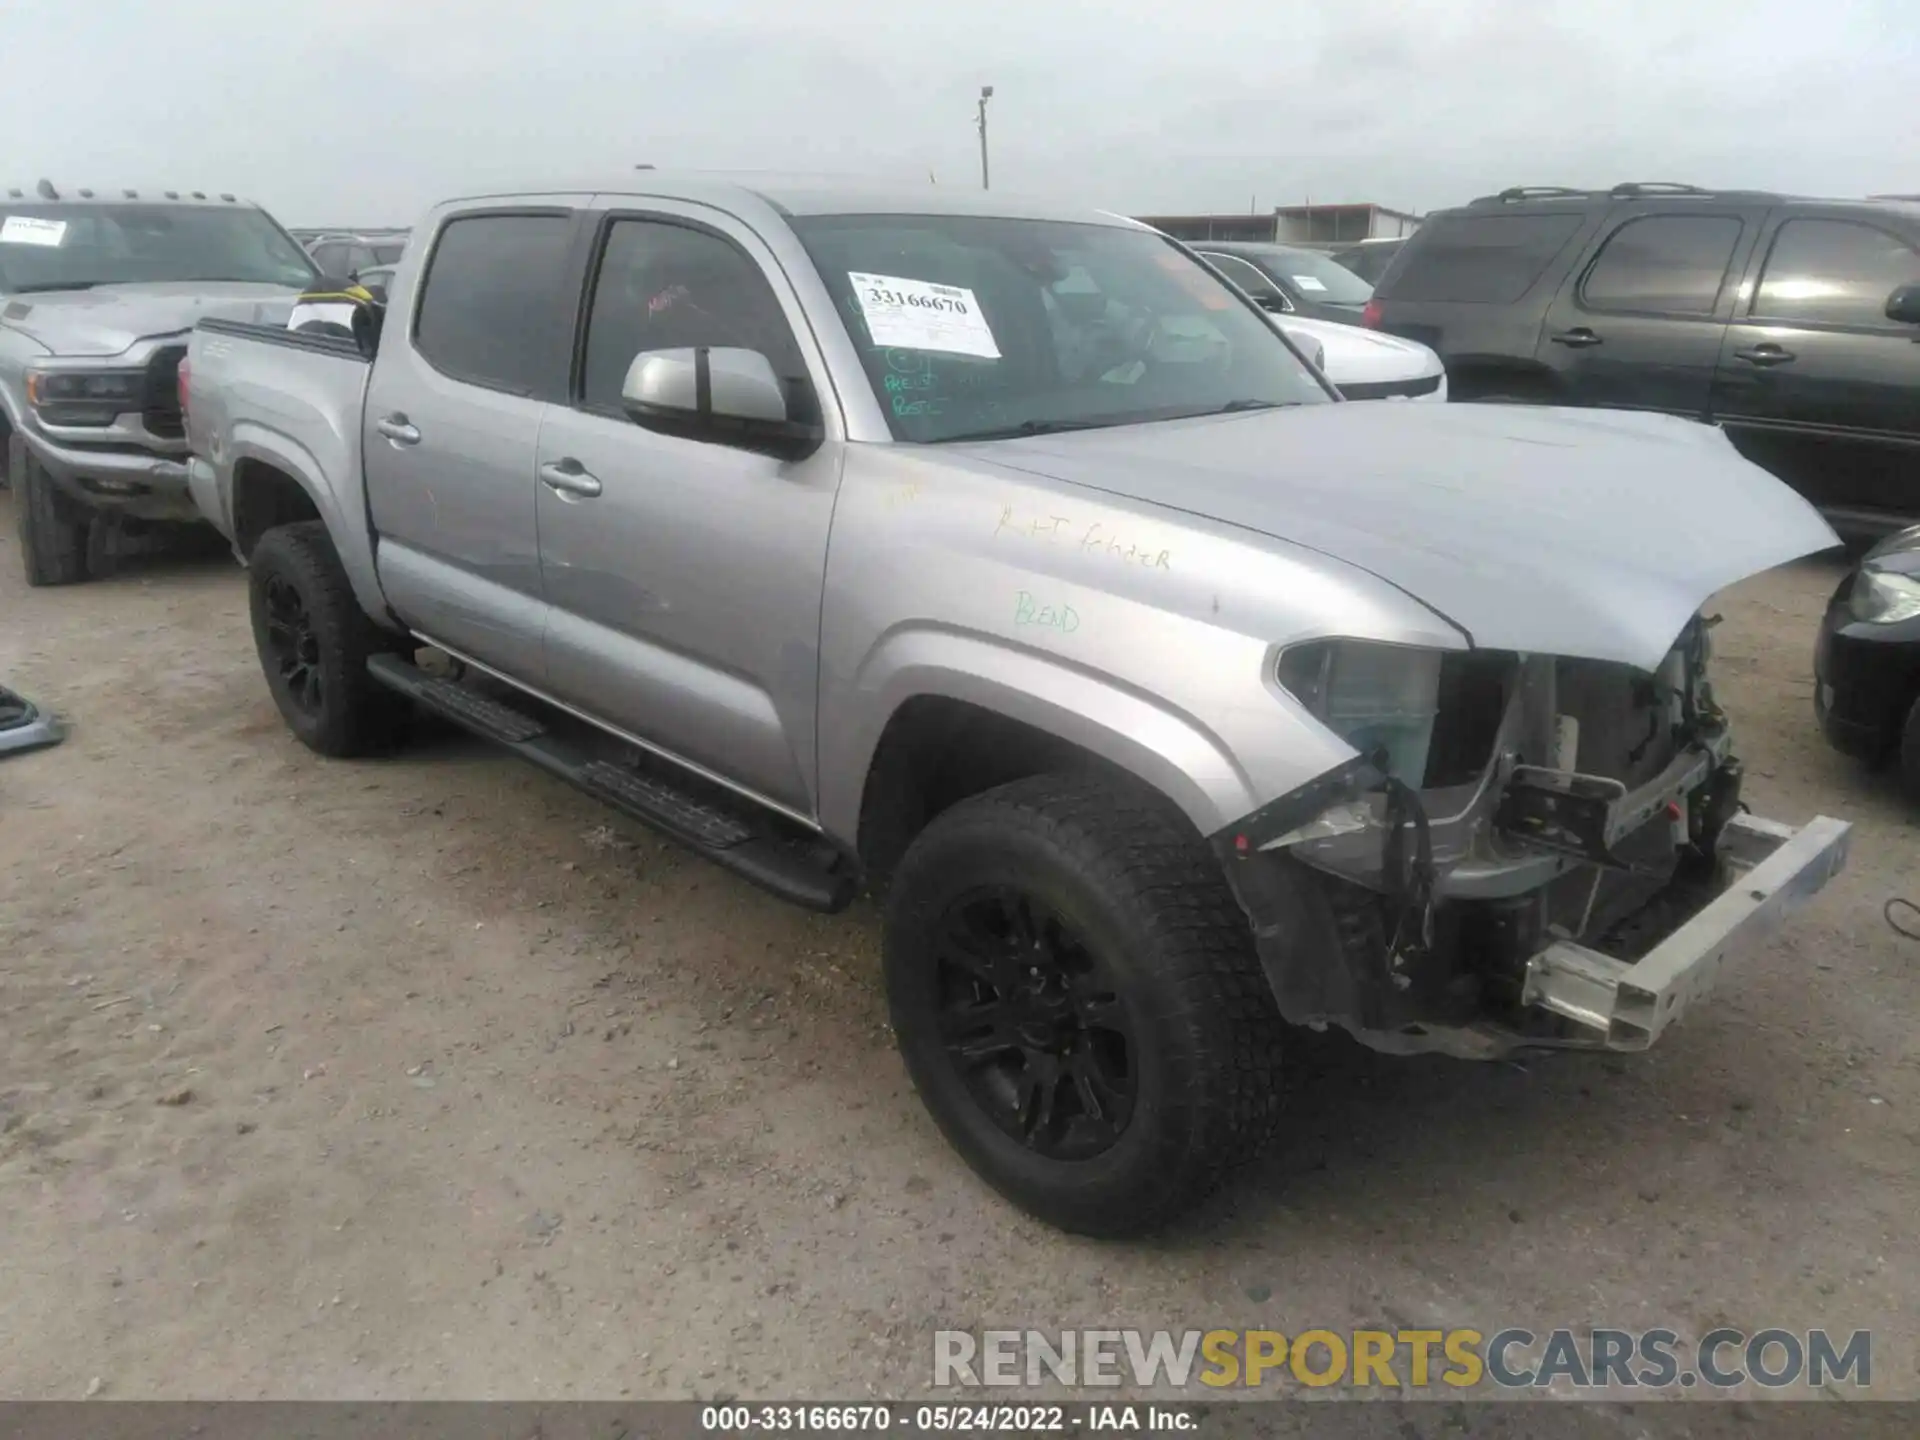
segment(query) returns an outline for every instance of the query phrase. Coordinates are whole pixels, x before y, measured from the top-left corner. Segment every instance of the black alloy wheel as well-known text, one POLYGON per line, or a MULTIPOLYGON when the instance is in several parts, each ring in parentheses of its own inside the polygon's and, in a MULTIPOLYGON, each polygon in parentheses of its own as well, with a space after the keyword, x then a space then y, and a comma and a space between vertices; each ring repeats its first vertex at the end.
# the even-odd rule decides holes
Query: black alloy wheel
POLYGON ((975 1101, 1008 1135, 1047 1160, 1086 1160, 1111 1148, 1125 1131, 1135 1106, 1138 1045, 1109 968, 1053 908, 1022 890, 994 887, 972 891, 951 902, 941 919, 936 955, 941 1033, 946 1054, 975 1101))
POLYGON ((298 589, 283 575, 269 575, 264 586, 266 610, 265 641, 269 663, 274 668, 289 698, 308 716, 321 715, 324 698, 320 646, 313 620, 298 589))

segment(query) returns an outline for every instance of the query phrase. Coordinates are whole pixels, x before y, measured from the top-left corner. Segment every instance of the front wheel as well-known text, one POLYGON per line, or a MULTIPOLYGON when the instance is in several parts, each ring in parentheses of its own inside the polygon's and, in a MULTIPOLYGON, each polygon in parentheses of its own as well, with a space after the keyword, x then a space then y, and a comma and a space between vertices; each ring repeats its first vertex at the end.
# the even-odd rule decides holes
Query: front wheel
POLYGON ((26 581, 32 588, 76 584, 89 578, 89 535, 91 516, 85 507, 61 490, 17 435, 11 438, 9 471, 15 478, 14 506, 26 581))
POLYGON ((908 850, 889 888, 883 962, 893 1026, 914 1084, 947 1138, 985 1181, 1035 1216, 1068 1231, 1114 1237, 1155 1230, 1213 1189, 1232 1164, 1255 1154, 1277 1121, 1280 1021, 1242 915, 1213 854, 1177 811, 1160 798, 1105 779, 1041 776, 974 796, 938 816, 908 850))
POLYGON ((316 752, 336 758, 379 753, 395 745, 404 733, 408 708, 404 699, 377 684, 366 669, 370 655, 393 648, 391 643, 361 610, 323 522, 309 521, 273 528, 260 538, 249 561, 250 612, 256 648, 277 708, 296 737, 316 752))

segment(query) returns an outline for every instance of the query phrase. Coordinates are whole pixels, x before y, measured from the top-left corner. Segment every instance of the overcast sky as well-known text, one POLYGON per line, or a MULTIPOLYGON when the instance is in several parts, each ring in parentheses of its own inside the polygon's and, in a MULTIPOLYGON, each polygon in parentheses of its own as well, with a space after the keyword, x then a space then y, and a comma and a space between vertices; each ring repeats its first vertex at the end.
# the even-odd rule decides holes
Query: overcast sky
POLYGON ((119 0, 0 0, 0 120, 11 184, 152 185, 245 192, 292 225, 408 223, 432 199, 476 184, 605 175, 636 163, 883 174, 953 187, 980 183, 973 97, 988 82, 993 187, 1135 213, 1261 209, 1304 201, 1370 201, 1420 212, 1510 184, 1662 179, 1843 194, 1920 190, 1920 21, 1909 0, 1240 0, 1105 0, 1099 5, 980 0, 950 6, 777 0, 119 0))

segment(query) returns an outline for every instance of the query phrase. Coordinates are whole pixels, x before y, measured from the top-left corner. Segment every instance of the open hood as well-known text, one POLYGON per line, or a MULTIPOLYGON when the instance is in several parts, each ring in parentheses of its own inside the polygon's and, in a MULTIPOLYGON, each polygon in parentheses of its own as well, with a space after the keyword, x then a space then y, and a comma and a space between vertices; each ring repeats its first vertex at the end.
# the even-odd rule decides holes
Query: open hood
POLYGON ((1615 661, 1655 670, 1690 617, 1717 591, 1752 574, 1840 543, 1807 501, 1742 456, 1716 427, 1654 414, 1457 403, 1441 405, 1334 404, 959 446, 981 461, 1230 523, 1336 557, 1401 588, 1462 629, 1476 646, 1615 661))

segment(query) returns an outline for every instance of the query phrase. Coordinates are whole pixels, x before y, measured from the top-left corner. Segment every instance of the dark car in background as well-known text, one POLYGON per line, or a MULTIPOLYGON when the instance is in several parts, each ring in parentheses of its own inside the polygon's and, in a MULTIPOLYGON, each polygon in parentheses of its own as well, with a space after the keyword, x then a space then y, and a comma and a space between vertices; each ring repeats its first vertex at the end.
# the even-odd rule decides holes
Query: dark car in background
POLYGON ((1330 258, 1369 284, 1376 285, 1405 241, 1405 235, 1367 239, 1329 251, 1330 258))
POLYGON ((1323 252, 1273 243, 1211 240, 1188 242, 1192 249, 1207 259, 1265 309, 1274 312, 1357 325, 1361 323, 1363 309, 1373 293, 1370 285, 1323 252))
POLYGON ((1366 324, 1428 344, 1443 356, 1453 397, 1661 411, 1722 425, 1738 449, 1814 501, 1844 538, 1867 541, 1920 516, 1920 205, 1901 201, 1823 200, 1665 184, 1625 184, 1603 192, 1537 186, 1510 189, 1431 216, 1400 248, 1366 309, 1366 324))
POLYGON ((1906 794, 1920 805, 1920 525, 1888 536, 1872 549, 1834 591, 1821 623, 1815 658, 1815 713, 1828 740, 1837 750, 1873 764, 1897 758, 1906 794))

